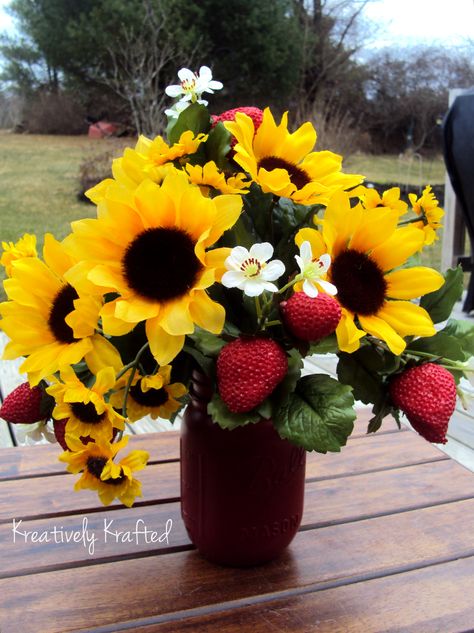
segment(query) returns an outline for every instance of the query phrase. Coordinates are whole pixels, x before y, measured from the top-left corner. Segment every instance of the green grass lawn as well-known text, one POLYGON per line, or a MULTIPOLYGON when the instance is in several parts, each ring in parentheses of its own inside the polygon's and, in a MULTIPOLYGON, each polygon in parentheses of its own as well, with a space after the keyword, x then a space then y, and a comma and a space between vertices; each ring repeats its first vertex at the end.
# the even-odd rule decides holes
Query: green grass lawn
MULTIPOLYGON (((41 250, 44 233, 51 232, 60 240, 70 231, 70 221, 95 215, 95 207, 90 204, 78 201, 80 163, 88 157, 110 151, 120 155, 124 142, 108 140, 91 140, 86 137, 69 136, 16 135, 7 133, 0 133, 0 241, 15 241, 26 232, 36 234, 41 250)), ((344 166, 345 171, 365 174, 369 180, 384 183, 405 183, 415 185, 444 183, 444 168, 441 158, 414 164, 409 167, 397 157, 356 154, 350 158, 344 166)), ((428 265, 438 266, 440 258, 440 241, 428 254, 428 265)), ((4 298, 3 288, 0 293, 0 298, 4 298)), ((0 274, 3 279, 3 269, 0 274)))

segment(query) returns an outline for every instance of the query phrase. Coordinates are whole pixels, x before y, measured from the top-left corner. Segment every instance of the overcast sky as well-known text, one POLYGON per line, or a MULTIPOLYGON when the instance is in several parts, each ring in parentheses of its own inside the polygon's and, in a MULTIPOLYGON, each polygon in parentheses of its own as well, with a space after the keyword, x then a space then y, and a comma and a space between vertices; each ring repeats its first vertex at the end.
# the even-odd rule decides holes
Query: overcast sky
MULTIPOLYGON (((375 45, 380 46, 398 45, 400 46, 417 43, 443 43, 447 45, 461 45, 468 39, 474 40, 474 0, 371 0, 365 10, 366 16, 377 24, 375 45)), ((9 0, 0 0, 0 31, 13 31, 13 24, 11 18, 4 12, 4 7, 9 4, 9 0)))

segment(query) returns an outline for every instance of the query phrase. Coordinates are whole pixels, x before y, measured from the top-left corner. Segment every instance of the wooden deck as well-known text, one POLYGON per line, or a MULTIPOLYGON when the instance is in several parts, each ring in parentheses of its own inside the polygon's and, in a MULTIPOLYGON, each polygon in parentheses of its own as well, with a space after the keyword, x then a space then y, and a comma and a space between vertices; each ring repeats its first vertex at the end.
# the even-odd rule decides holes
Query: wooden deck
POLYGON ((366 436, 367 417, 361 413, 347 447, 339 454, 308 454, 305 507, 300 531, 286 553, 270 564, 243 570, 209 564, 193 549, 179 514, 179 434, 172 432, 131 437, 131 448, 145 448, 152 454, 149 466, 139 474, 144 494, 130 510, 115 502, 105 509, 90 491, 72 492, 74 478, 56 461, 57 447, 43 446, 0 450, 0 528, 2 563, 0 571, 0 628, 3 633, 116 633, 121 630, 148 633, 269 633, 275 632, 308 633, 468 633, 474 623, 474 537, 472 526, 474 507, 474 476, 434 447, 407 430, 397 431, 393 420, 378 435, 366 436), (163 534, 168 521, 172 521, 169 538, 159 542, 125 536, 145 527, 163 534), (22 520, 20 532, 50 536, 56 527, 65 539, 12 537, 12 522, 22 520), (94 552, 70 537, 83 531, 87 519, 87 536, 95 538, 94 552), (105 538, 105 523, 125 539, 105 538))

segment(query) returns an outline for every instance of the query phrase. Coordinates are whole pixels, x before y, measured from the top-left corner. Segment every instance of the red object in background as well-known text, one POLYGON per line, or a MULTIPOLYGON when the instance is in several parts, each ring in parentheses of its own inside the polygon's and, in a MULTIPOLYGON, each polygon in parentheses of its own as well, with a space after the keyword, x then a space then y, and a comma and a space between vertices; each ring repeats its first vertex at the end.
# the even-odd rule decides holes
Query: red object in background
POLYGON ((201 554, 214 563, 242 567, 264 563, 277 557, 287 546, 296 534, 302 518, 304 494, 306 454, 304 450, 280 438, 269 419, 237 428, 231 431, 223 429, 207 415, 207 405, 212 395, 209 379, 195 371, 190 391, 191 400, 184 415, 181 433, 181 513, 190 538, 201 554))
POLYGON ((89 138, 94 138, 98 139, 105 138, 110 136, 114 136, 117 132, 118 128, 117 124, 105 121, 99 121, 89 126, 88 135, 89 138))

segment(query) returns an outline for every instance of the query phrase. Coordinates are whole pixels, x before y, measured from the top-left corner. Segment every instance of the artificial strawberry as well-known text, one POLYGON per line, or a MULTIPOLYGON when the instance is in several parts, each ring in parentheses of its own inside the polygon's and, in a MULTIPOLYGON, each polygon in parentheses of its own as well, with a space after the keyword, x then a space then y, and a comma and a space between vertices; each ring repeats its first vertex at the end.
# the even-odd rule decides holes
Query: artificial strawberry
POLYGON ((58 420, 54 419, 53 424, 54 433, 57 441, 63 449, 64 451, 69 450, 69 448, 65 440, 65 430, 67 419, 62 419, 58 420))
POLYGON ((217 378, 219 394, 229 410, 235 413, 241 413, 249 411, 260 404, 270 394, 286 375, 288 367, 287 357, 283 349, 273 340, 259 337, 251 338, 242 337, 230 343, 223 347, 217 360, 217 378))
POLYGON ((390 387, 390 395, 394 404, 405 413, 413 428, 429 442, 446 444, 446 434, 450 418, 454 410, 456 401, 456 386, 452 374, 444 368, 433 363, 426 363, 406 370, 392 380, 390 387))
POLYGON ((30 387, 29 383, 25 382, 20 385, 11 392, 5 399, 0 409, 0 417, 8 422, 13 423, 29 424, 37 422, 48 417, 45 413, 42 407, 42 403, 44 391, 40 386, 30 387))
POLYGON ((314 298, 310 297, 303 292, 296 292, 287 300, 280 304, 285 325, 292 335, 299 339, 306 341, 317 341, 329 335, 334 332, 341 318, 341 309, 339 303, 331 296, 326 294, 320 293, 314 298))
MULTIPOLYGON (((263 116, 263 112, 260 108, 252 106, 244 106, 225 111, 219 115, 212 115, 212 128, 214 128, 219 122, 234 121, 237 113, 240 112, 250 117, 254 124, 254 130, 257 131, 262 122, 263 116)), ((233 148, 237 141, 233 136, 231 142, 231 148, 233 148)))

